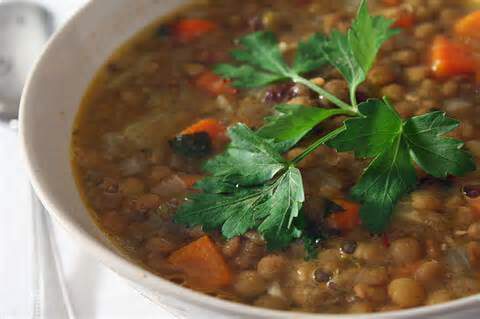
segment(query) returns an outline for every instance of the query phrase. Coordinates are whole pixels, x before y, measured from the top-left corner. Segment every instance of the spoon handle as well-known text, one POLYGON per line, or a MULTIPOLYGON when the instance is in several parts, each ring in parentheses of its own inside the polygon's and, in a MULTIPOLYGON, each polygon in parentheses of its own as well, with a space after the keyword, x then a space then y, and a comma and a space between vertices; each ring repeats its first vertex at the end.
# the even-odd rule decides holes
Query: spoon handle
POLYGON ((19 1, 0 1, 0 116, 0 120, 9 120, 17 117, 20 97, 27 75, 53 30, 53 19, 47 10, 33 2, 19 1))
POLYGON ((33 252, 34 272, 33 277, 34 283, 33 298, 34 302, 33 307, 33 319, 75 319, 74 312, 70 302, 63 274, 59 256, 53 235, 53 229, 48 214, 35 194, 33 190, 31 190, 32 203, 34 248, 33 252))

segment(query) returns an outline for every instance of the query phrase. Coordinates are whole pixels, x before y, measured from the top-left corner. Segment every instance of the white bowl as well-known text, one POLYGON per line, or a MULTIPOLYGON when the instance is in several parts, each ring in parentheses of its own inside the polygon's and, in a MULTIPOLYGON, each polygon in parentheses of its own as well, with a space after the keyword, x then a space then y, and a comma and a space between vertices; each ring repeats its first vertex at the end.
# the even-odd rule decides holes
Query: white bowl
POLYGON ((392 319, 397 318, 480 318, 480 295, 474 296, 440 305, 384 314, 370 314, 362 316, 342 315, 319 315, 272 311, 224 301, 183 288, 154 275, 128 260, 112 247, 92 221, 80 197, 75 184, 70 163, 70 142, 72 126, 82 97, 96 72, 117 48, 141 29, 156 19, 167 14, 188 1, 179 0, 92 0, 60 30, 50 42, 31 75, 22 99, 20 117, 20 133, 24 156, 32 183, 39 197, 53 217, 64 227, 81 248, 89 252, 110 268, 132 283, 140 293, 177 315, 198 319, 205 318, 346 318, 392 319))

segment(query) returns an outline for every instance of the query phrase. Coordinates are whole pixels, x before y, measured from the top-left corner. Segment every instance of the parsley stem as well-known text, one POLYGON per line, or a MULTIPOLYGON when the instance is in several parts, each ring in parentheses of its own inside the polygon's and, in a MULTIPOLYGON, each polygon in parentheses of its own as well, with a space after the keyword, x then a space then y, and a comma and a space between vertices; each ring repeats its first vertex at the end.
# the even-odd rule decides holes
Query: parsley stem
POLYGON ((350 97, 352 105, 352 107, 357 113, 358 115, 358 106, 356 94, 356 90, 350 90, 350 97))
POLYGON ((312 144, 303 152, 291 161, 291 164, 295 165, 297 164, 309 155, 319 147, 327 142, 341 133, 345 130, 345 129, 344 125, 330 132, 319 139, 312 144))
POLYGON ((335 96, 322 88, 316 85, 310 81, 304 78, 297 75, 292 75, 292 79, 295 83, 299 83, 304 85, 306 86, 317 93, 326 98, 341 109, 348 111, 348 115, 352 115, 353 116, 358 115, 358 111, 355 110, 355 108, 348 104, 344 102, 340 99, 335 96))

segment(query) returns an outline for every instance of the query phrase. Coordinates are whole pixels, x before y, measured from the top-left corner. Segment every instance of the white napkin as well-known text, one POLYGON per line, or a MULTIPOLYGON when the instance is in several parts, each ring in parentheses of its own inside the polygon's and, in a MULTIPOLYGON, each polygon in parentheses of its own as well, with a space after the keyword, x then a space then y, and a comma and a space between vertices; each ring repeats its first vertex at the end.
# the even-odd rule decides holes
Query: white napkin
MULTIPOLYGON (((0 319, 31 319, 33 302, 32 293, 33 282, 32 245, 32 223, 30 207, 30 187, 20 160, 17 133, 4 124, 0 124, 0 284, 0 319)), ((74 242, 72 242, 65 231, 54 224, 55 241, 60 255, 60 263, 64 274, 75 317, 79 319, 128 319, 132 318, 147 319, 153 318, 174 319, 171 315, 141 296, 122 279, 88 255, 74 242)), ((86 1, 83 0, 37 0, 54 12, 58 23, 62 23, 81 5, 86 1)))

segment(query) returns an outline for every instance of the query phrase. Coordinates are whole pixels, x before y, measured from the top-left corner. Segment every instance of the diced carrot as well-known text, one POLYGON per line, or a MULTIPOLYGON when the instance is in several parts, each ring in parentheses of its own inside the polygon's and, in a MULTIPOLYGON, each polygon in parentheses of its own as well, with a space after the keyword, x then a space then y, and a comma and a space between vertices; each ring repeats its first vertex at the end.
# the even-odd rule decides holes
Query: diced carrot
POLYGON ((179 135, 185 135, 198 133, 203 132, 208 133, 210 137, 213 141, 225 139, 226 127, 222 123, 217 120, 213 118, 209 118, 207 119, 203 119, 190 126, 182 131, 179 135))
POLYGON ((443 36, 439 36, 435 38, 432 48, 431 55, 431 65, 433 73, 438 77, 441 78, 465 74, 471 74, 476 72, 476 62, 472 52, 469 47, 461 43, 455 42, 443 36))
POLYGON ((343 199, 334 199, 333 202, 344 209, 344 211, 331 214, 328 218, 328 223, 331 227, 345 231, 349 231, 353 229, 360 224, 360 218, 359 214, 360 206, 358 203, 353 202, 343 199))
POLYGON ((465 16, 458 21, 455 25, 454 29, 457 34, 463 37, 469 37, 476 38, 480 39, 480 9, 465 16))
POLYGON ((402 1, 403 0, 382 0, 383 4, 390 6, 395 6, 399 5, 402 1))
POLYGON ((413 13, 409 12, 402 12, 398 17, 395 22, 392 26, 392 28, 397 28, 408 29, 412 28, 415 24, 415 17, 413 13))
POLYGON ((212 289, 216 289, 227 286, 232 282, 232 273, 223 256, 214 242, 209 236, 204 236, 199 239, 185 246, 174 252, 169 256, 168 261, 174 266, 182 270, 187 275, 187 283, 195 288, 208 290, 212 289))
POLYGON ((382 236, 382 241, 385 247, 388 248, 390 247, 391 243, 390 239, 387 233, 384 233, 382 236))
POLYGON ((471 198, 467 200, 467 201, 474 215, 478 218, 480 218, 480 198, 471 198))
POLYGON ((218 25, 210 20, 200 19, 183 19, 176 23, 174 27, 174 33, 177 39, 183 42, 189 42, 198 38, 206 34, 214 31, 218 29, 218 25))
POLYGON ((196 86, 215 96, 226 94, 227 95, 233 95, 237 93, 237 90, 230 85, 231 81, 222 78, 210 71, 203 72, 196 78, 195 83, 196 86))

